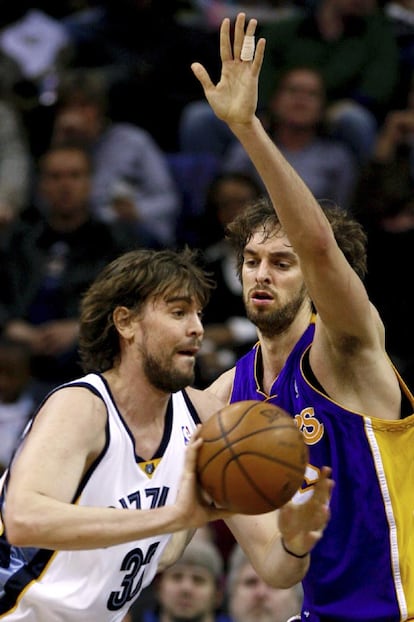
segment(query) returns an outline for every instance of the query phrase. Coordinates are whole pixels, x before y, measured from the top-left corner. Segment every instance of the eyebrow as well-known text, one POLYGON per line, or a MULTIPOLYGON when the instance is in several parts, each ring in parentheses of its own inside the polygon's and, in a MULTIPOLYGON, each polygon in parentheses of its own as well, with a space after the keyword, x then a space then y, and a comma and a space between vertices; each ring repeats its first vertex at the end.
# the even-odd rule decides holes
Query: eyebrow
POLYGON ((164 299, 167 304, 182 302, 189 304, 191 304, 193 300, 193 297, 189 295, 177 295, 175 296, 171 296, 167 297, 164 299))
MULTIPOLYGON (((288 259, 297 258, 297 256, 294 252, 293 250, 287 250, 285 251, 278 251, 270 252, 269 255, 272 258, 276 258, 281 259, 285 258, 288 259)), ((260 254, 258 252, 253 250, 246 247, 244 251, 244 256, 248 255, 251 256, 256 257, 260 254)))

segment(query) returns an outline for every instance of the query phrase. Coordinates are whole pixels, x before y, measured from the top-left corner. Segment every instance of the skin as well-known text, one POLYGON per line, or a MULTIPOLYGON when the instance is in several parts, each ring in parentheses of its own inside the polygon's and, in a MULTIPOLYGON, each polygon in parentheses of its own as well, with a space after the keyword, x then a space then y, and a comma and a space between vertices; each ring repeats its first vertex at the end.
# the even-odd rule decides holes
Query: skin
POLYGON ((89 203, 91 180, 90 164, 85 154, 80 150, 63 148, 46 154, 42 160, 39 187, 39 191, 49 208, 48 217, 54 227, 61 231, 72 231, 89 218, 89 203))
POLYGON ((277 143, 283 144, 287 148, 293 150, 302 148, 314 139, 318 129, 318 125, 321 121, 324 113, 324 89, 321 76, 309 69, 300 68, 289 71, 277 89, 269 105, 270 111, 275 120, 275 125, 273 137, 277 143))
MULTIPOLYGON (((399 419, 401 395, 398 382, 385 351, 383 325, 376 310, 370 302, 363 284, 346 260, 336 243, 330 226, 322 210, 307 187, 283 157, 266 133, 256 114, 258 77, 264 54, 265 42, 262 38, 257 43, 254 61, 247 63, 236 62, 245 24, 245 15, 240 13, 236 21, 233 51, 229 36, 230 20, 223 20, 221 35, 222 74, 218 85, 212 83, 204 67, 197 63, 192 66, 194 73, 203 86, 206 97, 217 116, 226 122, 247 151, 263 180, 280 219, 285 237, 273 237, 263 243, 256 234, 250 244, 255 253, 254 261, 246 254, 242 275, 245 301, 252 312, 264 315, 279 310, 286 300, 297 293, 301 278, 306 287, 307 295, 293 320, 279 334, 259 330, 265 368, 268 378, 264 380, 265 387, 279 373, 293 345, 309 323, 311 298, 317 310, 315 336, 310 352, 310 363, 314 373, 331 398, 349 409, 384 419, 399 419), (272 259, 272 255, 283 249, 291 254, 291 263, 282 270, 280 264, 272 259), (256 292, 263 288, 272 293, 267 301, 258 300, 256 292)), ((211 387, 215 394, 225 401, 229 398, 234 370, 230 370, 211 387)))
POLYGON ((214 578, 206 567, 178 562, 171 568, 165 570, 160 577, 157 587, 157 596, 161 607, 160 622, 173 622, 178 619, 183 621, 214 622, 215 616, 215 610, 221 599, 221 595, 214 578))
MULTIPOLYGON (((231 515, 227 510, 213 507, 198 489, 195 472, 196 456, 202 441, 196 432, 189 443, 178 496, 175 503, 154 509, 125 511, 121 509, 76 506, 71 503, 79 482, 88 468, 104 448, 106 415, 102 401, 86 389, 70 387, 56 392, 46 403, 36 418, 33 428, 11 470, 4 521, 10 543, 22 546, 34 546, 55 549, 83 550, 104 547, 166 533, 175 534, 167 551, 168 563, 173 563, 181 553, 187 537, 185 530, 195 529, 213 520, 224 518, 262 579, 276 587, 287 587, 301 580, 309 565, 309 556, 299 559, 287 554, 281 546, 280 533, 289 548, 297 554, 308 553, 319 540, 329 517, 328 505, 333 483, 329 477, 330 469, 324 469, 312 497, 303 505, 286 504, 279 512, 256 516, 231 515)), ((193 381, 195 359, 203 334, 199 307, 194 300, 178 294, 177 298, 149 300, 138 317, 125 307, 115 307, 113 317, 120 343, 120 355, 114 366, 104 374, 118 407, 136 442, 136 450, 144 459, 152 457, 161 440, 170 392, 165 385, 161 388, 148 373, 148 361, 157 362, 162 370, 170 368, 175 391, 177 377, 181 377, 183 387, 193 381)), ((256 85, 261 55, 252 63, 232 60, 229 36, 229 22, 225 20, 222 27, 221 46, 224 73, 231 82, 241 70, 247 73, 247 85, 256 85)), ((189 388, 188 392, 203 422, 223 405, 223 401, 209 393, 189 388)), ((244 16, 237 18, 234 48, 235 59, 239 59, 244 30, 244 16)), ((245 133, 254 135, 250 141, 269 152, 259 129, 248 128, 245 133)), ((247 27, 248 34, 254 34, 256 24, 253 20, 247 27)), ((236 116, 240 106, 236 103, 232 114, 236 116)), ((226 96, 224 110, 229 107, 226 96)), ((236 87, 234 94, 240 102, 236 87)))
POLYGON ((231 591, 229 599, 229 609, 233 622, 286 622, 288 617, 297 614, 300 610, 301 604, 295 587, 287 590, 282 590, 271 587, 262 581, 248 561, 240 567, 240 569, 235 583, 231 591))
MULTIPOLYGON (((288 300, 296 297, 302 283, 306 289, 306 295, 294 318, 283 330, 272 332, 263 328, 258 330, 262 353, 264 372, 261 385, 267 390, 283 367, 287 357, 309 323, 312 301, 317 311, 314 340, 310 352, 310 365, 319 382, 334 401, 351 410, 385 420, 400 419, 401 393, 398 381, 385 350, 384 326, 361 281, 349 264, 337 244, 328 221, 312 194, 269 137, 256 114, 258 82, 265 49, 265 39, 257 40, 254 59, 250 62, 238 61, 245 30, 245 15, 241 12, 236 20, 233 46, 230 37, 230 20, 223 20, 220 34, 222 70, 219 82, 214 84, 203 66, 198 63, 192 65, 193 73, 200 82, 206 97, 216 116, 226 123, 247 152, 263 181, 280 220, 284 237, 272 237, 265 242, 255 233, 249 245, 255 254, 252 262, 250 253, 246 255, 242 273, 244 296, 249 312, 262 316, 277 314, 288 300), (290 260, 283 268, 276 255, 282 250, 289 251, 290 260), (262 291, 271 294, 263 301, 262 291)), ((289 548, 297 554, 306 550, 305 539, 296 529, 294 509, 288 504, 280 510, 279 527, 284 539, 289 536, 289 548)), ((220 377, 208 390, 225 402, 229 402, 235 370, 231 369, 220 377)), ((291 585, 292 572, 281 566, 279 584, 291 585)), ((250 558, 257 571, 260 562, 249 549, 250 558)), ((255 20, 250 20, 246 31, 251 35, 255 27, 255 20)))

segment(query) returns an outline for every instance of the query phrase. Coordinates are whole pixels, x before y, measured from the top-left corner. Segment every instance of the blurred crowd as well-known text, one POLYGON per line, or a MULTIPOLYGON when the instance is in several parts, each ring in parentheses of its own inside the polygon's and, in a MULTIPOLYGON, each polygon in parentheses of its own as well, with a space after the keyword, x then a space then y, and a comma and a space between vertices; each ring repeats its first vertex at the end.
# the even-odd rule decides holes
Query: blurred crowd
POLYGON ((204 316, 205 339, 197 364, 196 384, 203 389, 256 341, 255 327, 245 318, 241 290, 225 235, 227 223, 248 203, 266 193, 245 152, 210 109, 189 65, 196 60, 205 65, 214 81, 219 79, 218 29, 223 16, 234 17, 240 9, 259 20, 259 36, 266 37, 267 47, 260 83, 259 112, 269 135, 319 200, 333 202, 356 215, 368 233, 368 292, 385 322, 390 356, 411 389, 414 385, 414 336, 409 317, 414 226, 414 6, 407 0, 103 0, 39 1, 34 9, 26 0, 3 3, 0 17, 0 402, 1 466, 7 463, 19 432, 40 400, 51 388, 80 374, 77 350, 79 298, 104 264, 123 252, 137 247, 178 248, 187 245, 200 249, 200 260, 218 282, 204 316))
POLYGON ((301 583, 286 589, 273 588, 262 581, 238 544, 234 544, 228 558, 224 561, 220 550, 212 535, 202 531, 197 532, 179 560, 174 564, 158 574, 153 585, 146 589, 122 622, 291 622, 300 619, 300 613, 303 597, 301 583))
MULTIPOLYGON (((368 271, 366 286, 385 323, 390 356, 410 388, 414 388, 414 337, 410 313, 414 236, 414 5, 408 0, 122 0, 39 1, 34 9, 28 1, 2 2, 0 26, 0 476, 26 423, 49 389, 81 374, 77 351, 79 302, 85 289, 106 263, 127 250, 140 247, 179 248, 187 245, 200 249, 200 260, 218 283, 204 314, 205 338, 197 363, 196 384, 203 389, 257 341, 255 328, 246 317, 232 252, 226 241, 226 226, 239 211, 266 192, 245 152, 211 111, 189 66, 194 60, 203 63, 214 80, 219 79, 218 29, 223 16, 234 17, 240 9, 259 20, 259 35, 267 38, 267 49, 260 83, 259 112, 271 138, 319 200, 332 202, 354 213, 368 233, 368 271)), ((285 622, 300 611, 301 587, 275 591, 260 580, 222 522, 196 537, 177 564, 165 571, 129 614, 129 622, 170 622, 176 619, 196 619, 202 622, 285 622)))

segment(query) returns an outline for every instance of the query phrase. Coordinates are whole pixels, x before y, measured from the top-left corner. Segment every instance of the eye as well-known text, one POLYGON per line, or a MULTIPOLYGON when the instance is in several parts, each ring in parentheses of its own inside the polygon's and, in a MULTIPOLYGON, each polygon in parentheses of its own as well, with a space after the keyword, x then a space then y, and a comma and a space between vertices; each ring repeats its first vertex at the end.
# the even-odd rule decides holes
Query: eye
POLYGON ((279 269, 286 270, 290 268, 290 263, 286 261, 279 261, 275 262, 275 264, 279 269))
POLYGON ((200 576, 193 576, 193 583, 197 585, 203 585, 207 583, 207 581, 204 577, 200 576))
POLYGON ((181 308, 176 308, 172 310, 172 315, 175 317, 180 318, 184 317, 185 313, 185 310, 181 308))
POLYGON ((250 268, 252 268, 256 266, 257 265, 257 261, 256 260, 252 258, 247 258, 249 259, 244 259, 244 265, 250 268))

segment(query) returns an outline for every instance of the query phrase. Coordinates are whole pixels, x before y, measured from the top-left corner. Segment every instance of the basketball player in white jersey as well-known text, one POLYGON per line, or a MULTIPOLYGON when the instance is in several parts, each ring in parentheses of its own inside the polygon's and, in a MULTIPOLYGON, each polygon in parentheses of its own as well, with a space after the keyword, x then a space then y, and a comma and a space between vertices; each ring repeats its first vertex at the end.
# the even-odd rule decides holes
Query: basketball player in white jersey
MULTIPOLYGON (((0 619, 9 622, 119 622, 160 568, 176 560, 185 548, 187 533, 217 518, 224 518, 263 579, 277 587, 281 565, 292 580, 300 580, 308 567, 309 555, 291 555, 283 548, 275 515, 235 516, 215 507, 200 495, 195 478, 195 458, 201 442, 195 427, 223 405, 206 392, 184 389, 194 381, 194 362, 204 334, 200 316, 212 283, 195 263, 191 252, 137 250, 119 257, 106 268, 87 291, 82 303, 79 342, 85 376, 57 388, 48 396, 33 419, 3 479, 1 488, 0 561, 0 619)), ((328 518, 327 502, 332 483, 326 475, 310 502, 299 510, 286 505, 279 526, 287 549, 307 552, 317 543, 328 518)))

